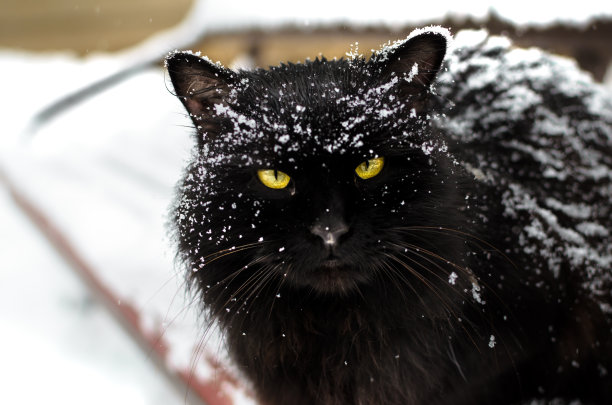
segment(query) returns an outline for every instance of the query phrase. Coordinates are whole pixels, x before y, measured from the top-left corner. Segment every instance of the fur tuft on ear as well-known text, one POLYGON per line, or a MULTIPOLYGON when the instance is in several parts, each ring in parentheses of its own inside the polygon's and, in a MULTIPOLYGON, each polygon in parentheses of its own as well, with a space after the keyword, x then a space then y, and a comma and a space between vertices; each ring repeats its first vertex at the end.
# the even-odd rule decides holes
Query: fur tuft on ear
POLYGON ((224 104, 229 94, 233 77, 232 71, 214 63, 206 58, 201 58, 189 52, 176 52, 169 55, 166 59, 166 67, 177 96, 181 101, 190 115, 199 132, 205 134, 213 130, 214 122, 211 118, 214 113, 214 104, 224 104))
POLYGON ((386 83, 393 80, 397 80, 397 86, 400 98, 423 98, 429 91, 432 83, 441 66, 443 60, 445 56, 450 35, 447 30, 437 27, 430 27, 413 32, 407 39, 395 43, 382 49, 372 57, 372 61, 379 66, 380 81, 386 83))

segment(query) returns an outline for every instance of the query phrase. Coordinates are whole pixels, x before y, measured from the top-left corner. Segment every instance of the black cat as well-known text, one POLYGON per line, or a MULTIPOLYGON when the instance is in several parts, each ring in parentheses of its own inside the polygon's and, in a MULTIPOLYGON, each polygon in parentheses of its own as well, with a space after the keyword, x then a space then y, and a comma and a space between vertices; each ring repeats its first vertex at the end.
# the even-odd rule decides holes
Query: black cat
POLYGON ((367 60, 362 57, 282 65, 265 70, 235 72, 189 53, 173 53, 166 64, 175 90, 196 125, 197 147, 178 190, 174 219, 179 253, 211 319, 220 323, 235 363, 251 381, 261 404, 278 405, 482 404, 557 403, 612 404, 611 282, 612 172, 612 99, 569 63, 540 52, 515 49, 503 39, 472 33, 447 56, 446 69, 442 69, 449 37, 444 29, 430 29, 415 32, 407 39, 385 47, 367 60))

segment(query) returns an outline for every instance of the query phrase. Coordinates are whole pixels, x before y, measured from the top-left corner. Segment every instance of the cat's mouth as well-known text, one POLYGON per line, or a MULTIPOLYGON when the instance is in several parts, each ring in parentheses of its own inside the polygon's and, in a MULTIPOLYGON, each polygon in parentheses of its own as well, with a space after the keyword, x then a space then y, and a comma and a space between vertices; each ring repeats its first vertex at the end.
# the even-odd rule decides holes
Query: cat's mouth
POLYGON ((359 275, 355 273, 353 267, 337 256, 330 255, 330 256, 319 262, 315 269, 304 281, 317 291, 327 294, 330 293, 347 293, 355 289, 361 281, 359 275))
POLYGON ((316 258, 317 252, 312 252, 299 262, 302 266, 294 266, 289 274, 288 280, 298 286, 306 287, 320 293, 327 294, 347 294, 359 288, 358 286, 369 281, 369 274, 359 267, 359 264, 352 261, 340 252, 329 251, 325 252, 319 252, 320 256, 316 258))
POLYGON ((341 260, 334 256, 331 256, 324 260, 323 260, 321 264, 321 268, 326 269, 337 269, 343 266, 341 260))

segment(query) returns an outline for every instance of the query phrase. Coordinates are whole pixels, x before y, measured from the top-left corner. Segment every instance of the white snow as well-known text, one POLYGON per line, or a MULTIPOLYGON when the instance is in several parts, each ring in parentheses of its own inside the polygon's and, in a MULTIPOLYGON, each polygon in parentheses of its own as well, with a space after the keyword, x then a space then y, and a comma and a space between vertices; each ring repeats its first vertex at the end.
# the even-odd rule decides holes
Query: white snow
MULTIPOLYGON (((3 112, 3 132, 0 141, 0 171, 53 222, 87 263, 96 270, 99 279, 117 295, 120 305, 128 305, 138 311, 140 327, 150 335, 160 334, 168 349, 165 359, 169 370, 190 373, 199 380, 215 378, 215 371, 204 358, 209 350, 223 362, 224 356, 220 340, 213 333, 206 336, 193 299, 185 295, 182 270, 175 268, 171 243, 166 239, 165 216, 174 193, 174 186, 191 146, 189 122, 179 101, 166 90, 164 73, 155 67, 91 99, 43 127, 33 138, 23 131, 32 115, 56 97, 79 87, 90 78, 117 67, 118 61, 110 57, 97 57, 82 61, 61 55, 33 55, 4 51, 0 56, 4 74, 15 79, 3 81, 0 108, 3 112), (202 338, 209 342, 204 353, 197 349, 202 338)), ((50 250, 32 229, 27 236, 16 237, 17 231, 30 224, 21 216, 21 225, 2 221, 2 264, 11 268, 1 273, 1 287, 3 336, 1 372, 15 382, 0 394, 0 403, 132 403, 139 404, 184 403, 185 392, 174 392, 172 387, 164 388, 165 380, 128 337, 113 337, 122 332, 115 323, 87 294, 86 289, 71 279, 68 268, 48 253, 37 261, 38 253, 50 250), (80 386, 70 393, 65 389, 68 383, 80 386), (38 389, 48 397, 35 397, 38 389), (32 391, 33 376, 39 385, 32 391), (83 400, 83 392, 88 392, 88 401, 83 400)), ((5 196, 4 182, 2 188, 2 214, 17 213, 5 196)))
POLYGON ((494 335, 492 335, 491 334, 490 339, 488 344, 489 348, 494 348, 496 346, 496 342, 497 343, 494 335))
POLYGON ((476 302, 482 305, 486 303, 482 298, 481 293, 481 288, 477 283, 473 282, 472 283, 472 287, 471 291, 472 297, 476 302))
POLYGON ((0 379, 3 383, 0 392, 0 404, 88 404, 99 405, 128 403, 136 405, 183 403, 184 393, 172 386, 153 364, 151 357, 139 349, 75 275, 68 265, 48 243, 14 203, 5 189, 0 187, 0 221, 2 228, 0 235, 0 249, 3 267, 0 273, 0 318, 2 341, 0 348, 0 379))

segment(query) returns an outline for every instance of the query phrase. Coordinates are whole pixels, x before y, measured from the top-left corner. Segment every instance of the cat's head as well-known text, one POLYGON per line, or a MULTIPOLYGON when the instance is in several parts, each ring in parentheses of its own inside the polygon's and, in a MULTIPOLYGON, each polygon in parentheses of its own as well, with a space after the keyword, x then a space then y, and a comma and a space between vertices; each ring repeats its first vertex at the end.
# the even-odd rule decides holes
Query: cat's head
MULTIPOLYGON (((345 294, 393 279, 433 278, 431 268, 441 267, 440 260, 453 261, 434 246, 434 239, 443 240, 433 227, 453 227, 458 216, 456 188, 451 173, 453 169, 442 142, 431 130, 428 102, 432 85, 447 49, 447 33, 439 29, 411 35, 408 39, 386 47, 367 60, 362 57, 329 61, 324 59, 302 64, 290 64, 263 70, 235 72, 189 53, 175 53, 167 58, 167 66, 176 94, 185 106, 197 130, 197 149, 181 184, 174 216, 180 255, 194 273, 194 278, 203 290, 220 291, 232 300, 244 299, 258 287, 309 289, 322 294, 345 294)), ((435 276, 447 280, 452 267, 446 273, 435 276)))

